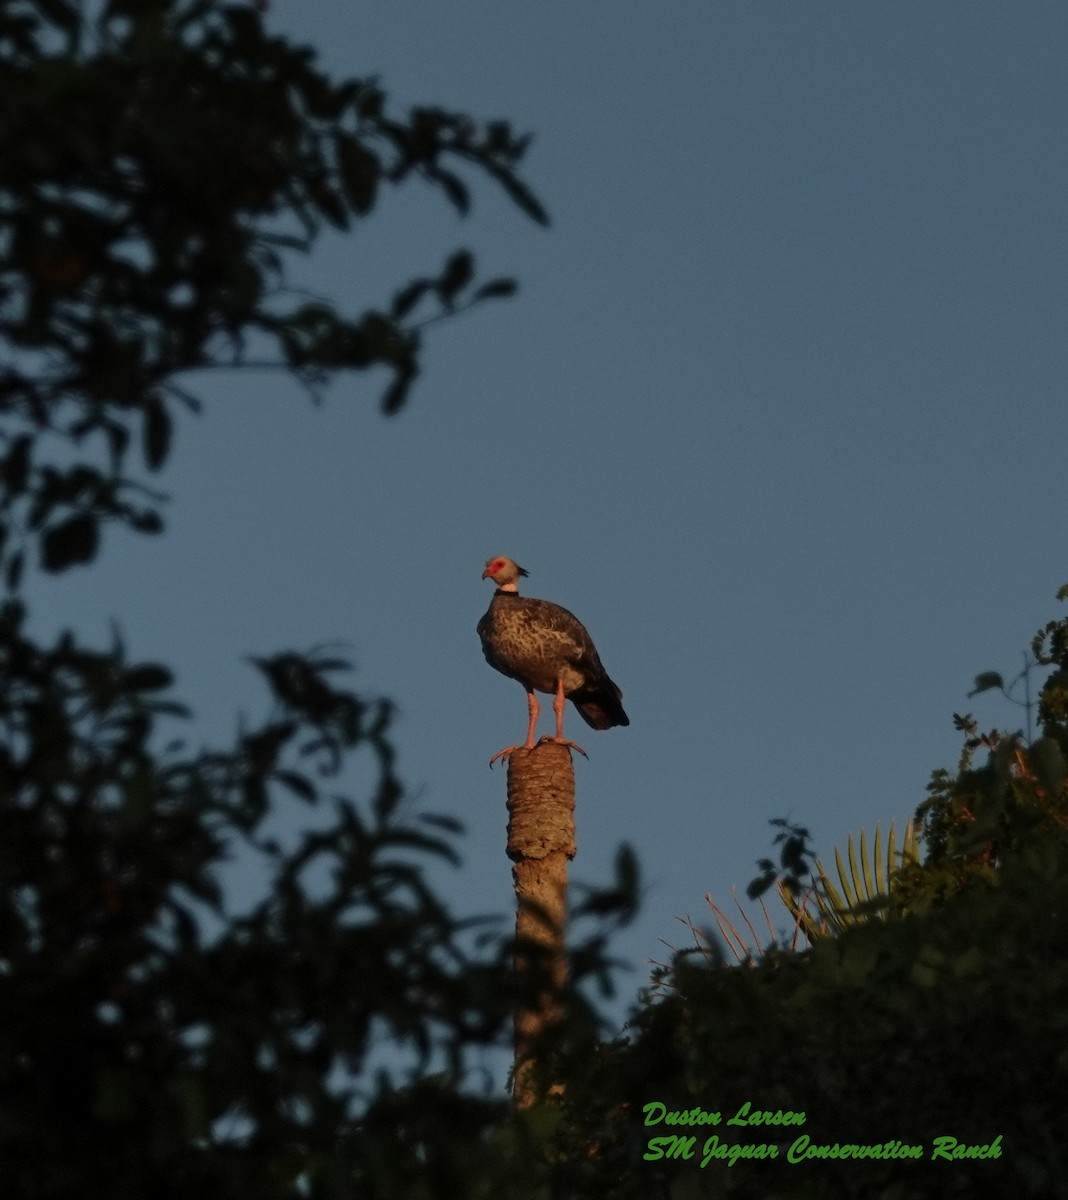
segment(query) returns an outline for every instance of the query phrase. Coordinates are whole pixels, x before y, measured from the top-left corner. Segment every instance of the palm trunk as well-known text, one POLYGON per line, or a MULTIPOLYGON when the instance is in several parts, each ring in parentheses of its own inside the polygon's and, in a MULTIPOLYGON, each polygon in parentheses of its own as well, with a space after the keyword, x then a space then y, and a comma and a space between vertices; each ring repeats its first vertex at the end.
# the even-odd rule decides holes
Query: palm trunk
POLYGON ((574 816, 574 774, 569 748, 547 741, 529 750, 518 749, 509 756, 507 785, 509 818, 507 851, 514 864, 513 875, 517 903, 515 964, 522 998, 515 1014, 515 1064, 513 1092, 517 1108, 528 1108, 551 1091, 561 1090, 548 1057, 552 1032, 563 1020, 561 996, 567 977, 566 941, 567 863, 576 854, 574 816))

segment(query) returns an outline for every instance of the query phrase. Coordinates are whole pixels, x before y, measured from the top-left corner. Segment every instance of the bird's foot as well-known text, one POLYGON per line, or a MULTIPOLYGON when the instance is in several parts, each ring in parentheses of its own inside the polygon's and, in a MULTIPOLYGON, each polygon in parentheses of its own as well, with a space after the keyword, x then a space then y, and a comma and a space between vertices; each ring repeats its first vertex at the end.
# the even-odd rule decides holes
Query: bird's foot
POLYGON ((489 765, 492 769, 494 763, 499 759, 508 759, 516 750, 523 749, 530 750, 534 748, 534 743, 530 742, 521 746, 515 745, 507 747, 496 753, 489 761, 489 765))
POLYGON ((589 757, 585 750, 579 745, 560 736, 553 736, 545 735, 540 739, 538 744, 549 743, 557 744, 577 751, 588 759, 589 757))

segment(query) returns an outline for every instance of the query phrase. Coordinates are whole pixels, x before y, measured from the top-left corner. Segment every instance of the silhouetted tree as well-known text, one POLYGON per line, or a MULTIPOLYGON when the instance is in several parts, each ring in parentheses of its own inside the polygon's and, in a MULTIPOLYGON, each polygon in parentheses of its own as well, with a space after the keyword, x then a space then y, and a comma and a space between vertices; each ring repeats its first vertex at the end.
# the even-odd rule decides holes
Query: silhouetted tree
POLYGON ((390 375, 381 400, 386 413, 400 409, 419 370, 420 329, 428 321, 515 289, 508 278, 477 283, 473 255, 461 249, 439 271, 403 284, 390 301, 354 317, 289 285, 294 257, 310 252, 323 228, 347 229, 387 198, 390 189, 421 178, 463 214, 470 205, 463 170, 490 177, 534 220, 545 222, 545 212, 515 171, 529 142, 502 121, 478 122, 466 115, 428 106, 397 116, 374 78, 334 81, 317 67, 314 52, 268 32, 254 7, 211 0, 12 0, 0 8, 0 373, 5 430, 3 514, 9 576, 16 580, 23 559, 11 543, 26 526, 39 540, 45 570, 92 558, 101 518, 118 519, 141 531, 157 531, 161 518, 150 494, 122 474, 132 442, 140 445, 149 468, 157 469, 169 454, 171 403, 197 404, 185 381, 192 370, 257 365, 284 369, 313 391, 340 372, 381 367, 390 375), (85 459, 96 444, 100 466, 84 461, 63 468, 38 462, 39 435, 47 429, 70 437, 85 459))
MULTIPOLYGON (((268 32, 257 8, 208 0, 11 0, 0 8, 0 562, 6 596, 0 608, 0 1184, 5 1197, 337 1197, 489 1195, 515 1178, 522 1130, 495 1137, 508 1105, 472 1078, 471 1050, 508 1046, 515 989, 509 945, 452 916, 426 884, 431 859, 455 860, 455 825, 404 811, 389 738, 390 704, 345 689, 343 661, 319 652, 267 654, 256 660, 274 702, 268 716, 221 748, 192 751, 173 735, 183 715, 165 665, 129 661, 121 642, 90 649, 70 630, 46 646, 33 639, 21 583, 26 567, 57 573, 95 558, 104 521, 152 534, 162 529, 161 500, 144 481, 169 458, 173 405, 199 406, 188 379, 195 369, 275 365, 314 392, 340 371, 385 367, 384 411, 398 410, 418 372, 421 324, 514 288, 508 279, 477 283, 471 254, 457 250, 439 272, 403 284, 391 301, 355 317, 289 288, 289 269, 325 229, 360 221, 397 186, 421 177, 463 214, 470 204, 463 170, 489 177, 538 222, 545 212, 515 172, 527 142, 507 126, 432 107, 397 115, 374 79, 332 81, 309 50, 268 32), (265 889, 238 909, 223 883, 233 853, 259 861, 265 889), (367 797, 333 796, 345 758, 358 749, 378 764, 367 797), (271 831, 279 803, 316 809, 309 831, 286 841, 271 831), (380 1071, 382 1047, 392 1047, 392 1070, 380 1071)), ((578 976, 604 966, 596 942, 578 976)))

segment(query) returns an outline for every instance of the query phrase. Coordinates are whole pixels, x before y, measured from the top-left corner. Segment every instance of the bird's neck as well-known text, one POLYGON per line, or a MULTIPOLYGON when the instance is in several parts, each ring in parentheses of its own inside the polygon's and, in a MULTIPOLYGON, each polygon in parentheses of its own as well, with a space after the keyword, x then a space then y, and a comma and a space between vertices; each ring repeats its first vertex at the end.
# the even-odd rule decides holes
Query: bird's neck
POLYGON ((518 584, 515 582, 501 584, 497 589, 498 593, 518 594, 518 584))

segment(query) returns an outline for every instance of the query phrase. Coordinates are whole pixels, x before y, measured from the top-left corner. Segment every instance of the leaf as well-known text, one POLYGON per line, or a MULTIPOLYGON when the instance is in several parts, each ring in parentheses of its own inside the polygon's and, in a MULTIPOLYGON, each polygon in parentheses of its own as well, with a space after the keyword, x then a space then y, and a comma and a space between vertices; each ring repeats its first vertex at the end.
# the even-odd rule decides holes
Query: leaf
POLYGON ((146 510, 141 512, 131 512, 129 516, 129 522, 132 528, 140 532, 151 534, 159 534, 164 528, 163 521, 159 514, 153 511, 146 510))
POLYGON ((311 197, 316 206, 331 224, 342 230, 347 230, 349 223, 348 214, 339 194, 324 183, 320 183, 311 189, 311 197))
POLYGON ((987 962, 987 954, 978 946, 972 946, 951 960, 951 967, 953 975, 958 978, 970 977, 979 973, 987 962))
POLYGON ((1004 690, 1004 684, 1003 679, 1000 673, 991 671, 982 673, 975 678, 975 683, 973 689, 967 693, 969 697, 985 691, 995 689, 1004 690))
POLYGON ((169 670, 157 664, 146 664, 133 668, 125 673, 123 682, 126 688, 132 691, 144 691, 157 690, 170 686, 173 681, 173 675, 169 670))
POLYGON ((72 565, 87 562, 93 558, 97 550, 99 541, 99 527, 94 517, 83 513, 47 530, 42 539, 42 568, 48 572, 57 573, 72 565))
POLYGON ((75 30, 80 22, 80 16, 73 6, 66 0, 37 0, 37 5, 42 11, 47 19, 69 31, 75 30))
POLYGON ((546 211, 540 202, 529 188, 508 171, 504 169, 491 164, 486 164, 489 170, 523 211, 534 220, 543 226, 547 226, 550 222, 546 211))
POLYGON ((875 874, 873 895, 885 894, 888 890, 888 877, 894 866, 894 854, 895 832, 894 824, 891 820, 889 827, 888 847, 885 859, 883 855, 882 842, 882 824, 876 823, 873 857, 874 873, 875 874))
POLYGON ((424 813, 419 815, 419 820, 426 824, 453 834, 462 834, 465 828, 462 822, 456 818, 445 814, 424 813))
POLYGON ((865 831, 863 829, 860 834, 860 845, 859 849, 861 869, 861 877, 864 889, 864 898, 871 901, 877 894, 872 877, 871 866, 871 859, 869 858, 865 831))
POLYGON ((430 173, 435 182, 440 184, 448 199, 462 216, 466 216, 470 209, 470 195, 467 187, 457 176, 452 173, 439 168, 430 173))
POLYGON ((146 463, 151 470, 158 470, 166 460, 171 440, 172 422, 160 397, 151 395, 147 402, 144 415, 143 440, 146 463))
POLYGON ((842 942, 840 956, 834 971, 836 982, 841 986, 847 988, 861 987, 868 982, 877 963, 879 950, 878 944, 872 939, 861 940, 852 939, 842 942))
POLYGON ((245 5, 230 4, 224 8, 224 15, 230 26, 235 43, 241 50, 252 50, 262 38, 263 30, 261 21, 257 13, 245 5))
POLYGON ((910 980, 918 986, 926 988, 934 987, 942 979, 947 961, 944 954, 934 945, 926 945, 921 947, 910 970, 910 980))
POLYGON ((282 748, 291 738, 296 731, 297 725, 292 721, 283 721, 267 727, 260 732, 246 736, 244 740, 244 748, 254 769, 258 771, 266 771, 272 768, 282 748))
POLYGON ((1065 757, 1057 741, 1051 737, 1043 737, 1033 744, 1030 749, 1031 765, 1040 785, 1049 795, 1056 796, 1061 792, 1066 773, 1065 757))
MULTIPOLYGON (((826 906, 818 901, 818 906, 823 916, 827 919, 829 924, 841 926, 843 915, 852 907, 834 885, 830 878, 821 867, 820 872, 820 878, 823 890, 827 900, 826 906)), ((839 871, 842 866, 839 862, 839 871)), ((836 857, 838 853, 836 848, 836 857)))
POLYGON ((619 891, 629 897, 632 903, 636 903, 640 885, 640 871, 638 861, 633 849, 628 843, 623 843, 618 849, 615 860, 616 883, 619 891))
POLYGON ((363 215, 370 211, 374 205, 381 168, 376 156, 351 135, 340 134, 337 141, 337 153, 340 176, 346 194, 353 208, 358 214, 363 215))
POLYGON ((109 447, 113 460, 118 462, 125 452, 129 439, 129 432, 125 427, 114 421, 105 421, 102 427, 109 443, 109 447))
POLYGON ((434 281, 426 279, 417 279, 396 293, 391 306, 391 316, 395 321, 399 321, 409 314, 416 306, 428 290, 434 287, 434 281))
POLYGON ((317 798, 317 793, 315 788, 306 777, 297 772, 288 770, 279 770, 274 773, 274 778, 299 798, 309 803, 314 803, 317 798))
POLYGON ((772 869, 767 869, 759 876, 753 879, 747 886, 746 892, 749 899, 756 899, 769 889, 776 879, 776 872, 772 869))
POLYGON ((92 1115, 106 1125, 128 1121, 137 1114, 140 1102, 138 1094, 138 1073, 133 1067, 105 1065, 96 1074, 92 1115))
POLYGON ((3 472, 4 482, 7 492, 12 495, 20 493, 25 489, 30 463, 30 452, 32 440, 29 435, 22 435, 14 440, 3 464, 3 472))
POLYGON ((507 298, 516 294, 518 290, 518 284, 515 279, 507 278, 499 278, 481 285, 474 293, 472 297, 472 303, 487 299, 496 298, 507 298))
POLYGON ((13 554, 8 562, 5 573, 5 584, 10 591, 15 591, 18 587, 20 582, 24 564, 24 555, 20 550, 13 554))
POLYGON ((470 283, 474 275, 474 257, 468 250, 461 250, 452 255, 447 262, 444 270, 436 284, 436 290, 443 303, 451 306, 459 292, 470 283))
POLYGON ((839 849, 835 846, 835 860, 839 879, 849 907, 854 908, 859 902, 859 897, 852 885, 852 880, 856 878, 855 852, 851 837, 848 841, 848 852, 850 864, 850 872, 847 874, 839 849))
POLYGON ((399 372, 384 393, 381 403, 382 410, 385 415, 394 415, 403 407, 407 400, 412 383, 418 374, 418 370, 412 365, 399 372))

